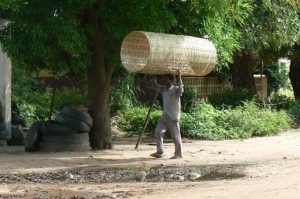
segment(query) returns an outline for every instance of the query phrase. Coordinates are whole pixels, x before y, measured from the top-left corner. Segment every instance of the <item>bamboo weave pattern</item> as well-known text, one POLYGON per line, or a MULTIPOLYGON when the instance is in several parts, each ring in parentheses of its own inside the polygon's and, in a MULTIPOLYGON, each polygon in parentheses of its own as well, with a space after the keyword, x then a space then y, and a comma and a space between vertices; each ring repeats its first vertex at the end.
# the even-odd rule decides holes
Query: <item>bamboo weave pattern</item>
POLYGON ((179 68, 182 70, 182 75, 187 76, 204 76, 211 72, 217 61, 217 51, 213 44, 209 40, 205 39, 187 36, 137 31, 134 31, 127 35, 123 41, 121 49, 121 60, 124 67, 131 72, 149 74, 177 74, 179 68))

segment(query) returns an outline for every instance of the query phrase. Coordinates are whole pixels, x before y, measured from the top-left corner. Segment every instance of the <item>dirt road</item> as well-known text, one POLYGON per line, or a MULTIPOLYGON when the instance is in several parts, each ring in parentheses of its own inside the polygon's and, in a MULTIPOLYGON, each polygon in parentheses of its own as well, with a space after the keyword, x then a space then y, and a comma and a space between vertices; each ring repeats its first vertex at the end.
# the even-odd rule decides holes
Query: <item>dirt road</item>
POLYGON ((164 198, 228 198, 232 199, 251 198, 293 198, 300 198, 300 130, 294 130, 274 137, 255 138, 241 141, 188 141, 184 143, 185 151, 185 158, 181 160, 173 160, 169 159, 172 155, 174 148, 173 144, 169 143, 165 144, 166 154, 162 159, 153 159, 148 155, 155 150, 155 146, 146 143, 141 145, 138 150, 134 150, 134 142, 129 142, 125 144, 117 143, 114 150, 91 152, 25 153, 22 147, 0 147, 0 198, 120 198, 145 198, 149 199, 164 198), (128 168, 133 171, 133 168, 167 168, 171 167, 178 168, 188 168, 208 166, 213 167, 215 165, 224 165, 231 169, 233 164, 239 166, 236 172, 246 176, 245 177, 232 179, 216 178, 209 180, 201 180, 191 181, 187 180, 155 181, 136 182, 132 181, 118 183, 114 182, 108 183, 97 181, 83 180, 84 173, 80 173, 80 180, 75 182, 79 174, 68 172, 74 170, 79 171, 93 169, 95 175, 102 172, 94 169, 109 168, 128 168), (49 172, 55 175, 52 180, 47 180, 45 176, 50 176, 49 172), (64 173, 70 178, 58 178, 64 173), (40 179, 34 180, 36 174, 41 174, 40 179))

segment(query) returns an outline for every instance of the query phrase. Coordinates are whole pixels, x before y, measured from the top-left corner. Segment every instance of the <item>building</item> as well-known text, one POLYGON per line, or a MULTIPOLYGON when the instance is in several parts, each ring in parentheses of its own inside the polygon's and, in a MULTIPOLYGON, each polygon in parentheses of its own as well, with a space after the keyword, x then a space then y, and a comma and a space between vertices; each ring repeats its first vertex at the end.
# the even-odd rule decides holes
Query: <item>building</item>
MULTIPOLYGON (((2 51, 2 47, 0 43, 0 145, 2 144, 6 144, 7 140, 11 138, 11 62, 7 55, 2 51)), ((1 20, 0 20, 0 28, 4 26, 6 22, 1 20)))

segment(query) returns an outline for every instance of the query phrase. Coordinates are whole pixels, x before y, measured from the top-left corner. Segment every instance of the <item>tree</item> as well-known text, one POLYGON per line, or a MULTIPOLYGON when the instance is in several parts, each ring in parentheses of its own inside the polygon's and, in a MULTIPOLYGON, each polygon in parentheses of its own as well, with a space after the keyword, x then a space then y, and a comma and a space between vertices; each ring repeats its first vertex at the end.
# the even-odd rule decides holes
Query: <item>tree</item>
POLYGON ((300 46, 299 44, 295 44, 292 49, 291 53, 289 57, 291 60, 290 70, 289 73, 289 77, 293 88, 294 94, 295 99, 299 100, 300 98, 300 46))
POLYGON ((88 105, 91 115, 95 121, 90 133, 90 140, 92 149, 100 149, 111 148, 112 144, 108 100, 110 80, 114 65, 118 62, 119 54, 122 38, 128 33, 133 30, 143 30, 163 32, 168 31, 175 22, 173 14, 167 8, 169 2, 164 0, 157 0, 153 2, 146 0, 130 0, 121 2, 117 0, 73 0, 65 1, 53 0, 45 1, 33 0, 21 1, 7 0, 4 4, 0 4, 1 9, 0 18, 8 19, 11 23, 1 31, 0 38, 5 50, 10 56, 15 64, 35 70, 46 68, 55 71, 67 70, 72 71, 82 67, 87 67, 88 97, 88 105))
MULTIPOLYGON (((294 94, 295 99, 299 100, 300 98, 300 57, 300 35, 298 35, 298 40, 288 51, 288 56, 291 61, 290 69, 289 73, 289 77, 293 88, 294 94)), ((298 19, 300 16, 300 5, 299 1, 296 5, 298 10, 298 19)), ((299 24, 299 19, 298 22, 299 24)))
POLYGON ((273 61, 278 59, 280 55, 279 51, 282 46, 292 46, 296 40, 298 36, 300 24, 298 16, 296 2, 292 0, 288 1, 279 0, 269 1, 255 0, 257 1, 247 1, 251 3, 253 8, 252 13, 246 20, 244 24, 236 23, 236 26, 240 29, 241 35, 239 42, 241 46, 241 50, 236 52, 234 57, 234 61, 231 67, 234 87, 240 88, 244 88, 255 91, 254 77, 253 76, 254 67, 263 60, 265 62, 269 61, 266 58, 272 57, 273 61))
POLYGON ((236 26, 236 22, 242 25, 249 16, 251 14, 252 8, 249 3, 242 0, 227 0, 217 1, 193 0, 188 0, 186 1, 172 1, 171 5, 171 9, 174 13, 177 21, 176 25, 172 28, 170 32, 176 34, 192 35, 198 37, 204 37, 212 41, 217 48, 218 58, 218 62, 215 70, 219 71, 223 68, 228 67, 228 63, 232 63, 234 53, 240 49, 240 45, 239 41, 241 34, 239 30, 236 26))
POLYGON ((91 145, 93 149, 101 149, 110 148, 112 144, 108 100, 110 80, 115 65, 119 63, 119 55, 121 42, 125 35, 134 30, 186 34, 200 37, 208 35, 218 48, 219 66, 225 65, 231 61, 234 51, 240 48, 237 38, 241 37, 235 23, 243 24, 248 15, 250 9, 249 5, 242 0, 227 0, 216 2, 204 0, 157 0, 153 1, 145 0, 70 0, 66 1, 52 0, 45 1, 35 0, 18 1, 14 0, 3 0, 6 2, 0 4, 0 17, 10 21, 9 25, 0 31, 0 38, 5 50, 11 57, 15 66, 16 65, 37 70, 45 68, 55 71, 67 70, 75 71, 82 67, 87 68, 87 73, 89 110, 95 122, 90 133, 91 145))

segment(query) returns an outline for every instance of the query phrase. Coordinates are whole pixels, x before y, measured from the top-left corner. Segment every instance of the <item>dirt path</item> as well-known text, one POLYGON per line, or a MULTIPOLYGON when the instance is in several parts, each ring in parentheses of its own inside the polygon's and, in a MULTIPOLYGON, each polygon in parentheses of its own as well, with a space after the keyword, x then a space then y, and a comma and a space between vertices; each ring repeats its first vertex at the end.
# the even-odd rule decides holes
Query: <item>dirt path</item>
POLYGON ((143 143, 138 150, 134 150, 134 140, 125 144, 116 144, 114 150, 90 152, 32 153, 23 153, 23 147, 0 147, 0 175, 26 175, 34 173, 40 173, 68 171, 74 169, 82 170, 100 168, 116 168, 147 167, 156 168, 174 166, 178 168, 187 168, 192 166, 219 165, 241 165, 243 169, 239 171, 246 177, 228 180, 201 181, 165 182, 141 182, 107 183, 88 182, 76 183, 61 181, 45 181, 37 182, 16 180, 8 181, 9 183, 0 182, 0 198, 150 198, 228 198, 232 199, 249 198, 300 198, 300 130, 295 130, 273 137, 255 138, 242 141, 189 141, 184 144, 186 157, 182 160, 173 160, 169 159, 172 155, 174 147, 171 143, 166 144, 166 156, 161 159, 153 159, 148 155, 155 150, 155 146, 143 143))

